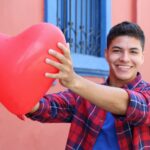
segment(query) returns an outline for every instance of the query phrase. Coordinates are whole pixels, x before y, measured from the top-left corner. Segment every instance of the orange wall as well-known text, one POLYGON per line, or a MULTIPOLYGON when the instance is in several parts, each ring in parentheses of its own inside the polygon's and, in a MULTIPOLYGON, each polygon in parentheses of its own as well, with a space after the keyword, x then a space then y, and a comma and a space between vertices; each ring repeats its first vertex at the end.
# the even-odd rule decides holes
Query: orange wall
POLYGON ((12 114, 10 114, 1 104, 0 107, 0 150, 64 150, 68 132, 70 125, 68 124, 43 124, 31 121, 28 118, 24 121, 19 120, 17 117, 12 114))
POLYGON ((0 32, 12 35, 20 32, 25 28, 32 25, 33 24, 43 21, 43 12, 44 8, 43 4, 43 0, 1 0, 0 3, 0 32))
POLYGON ((112 25, 114 25, 122 21, 129 20, 135 22, 136 20, 136 0, 113 0, 111 1, 112 7, 112 25))
MULTIPOLYGON (((0 150, 49 150, 63 150, 66 142, 68 132, 70 125, 68 124, 43 124, 34 122, 27 119, 24 122, 20 120, 12 114, 7 111, 1 104, 0 107, 0 131, 1 129, 0 136, 0 150)), ((25 28, 33 24, 43 21, 43 12, 44 8, 43 4, 43 0, 1 0, 0 3, 0 32, 12 35, 17 34, 25 28)), ((149 26, 150 28, 149 13, 150 0, 112 0, 112 26, 119 22, 124 20, 128 20, 139 23, 143 28, 145 33, 148 40, 150 37, 149 26)), ((143 75, 146 80, 150 81, 149 75, 150 73, 148 67, 150 59, 150 52, 147 50, 150 46, 150 41, 146 40, 145 54, 145 63, 141 69, 143 75)), ((56 87, 52 87, 49 92, 57 91, 60 90, 64 90, 58 84, 56 87)), ((99 80, 95 78, 92 80, 102 82, 102 80, 99 80)))
POLYGON ((148 0, 123 0, 125 1, 117 0, 112 0, 112 25, 114 25, 118 23, 119 22, 126 20, 132 21, 137 23, 141 26, 145 33, 146 39, 145 52, 144 50, 145 61, 143 65, 140 69, 144 79, 149 82, 150 82, 150 71, 149 67, 150 61, 150 50, 149 52, 150 44, 150 40, 148 40, 150 37, 150 24, 149 15, 150 1, 148 0))
POLYGON ((145 55, 145 61, 143 67, 142 66, 141 70, 143 74, 143 77, 148 81, 150 82, 150 67, 149 69, 150 65, 150 39, 149 41, 150 37, 150 19, 149 21, 150 15, 149 17, 150 13, 149 15, 150 5, 150 1, 148 0, 138 0, 137 3, 138 1, 137 6, 137 23, 139 23, 141 25, 145 32, 146 39, 145 52, 144 51, 145 55))

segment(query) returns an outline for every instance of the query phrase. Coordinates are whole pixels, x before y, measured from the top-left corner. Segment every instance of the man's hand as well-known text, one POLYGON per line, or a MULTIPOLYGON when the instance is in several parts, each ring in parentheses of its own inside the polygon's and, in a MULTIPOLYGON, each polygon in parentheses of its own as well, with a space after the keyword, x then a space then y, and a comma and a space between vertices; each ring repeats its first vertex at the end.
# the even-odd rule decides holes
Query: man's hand
POLYGON ((68 88, 70 88, 75 83, 74 81, 76 80, 77 74, 74 72, 73 67, 73 66, 70 54, 69 44, 67 44, 67 46, 64 45, 60 43, 58 43, 58 47, 62 50, 63 54, 60 53, 56 51, 51 49, 48 51, 50 55, 51 55, 59 60, 59 62, 54 61, 48 58, 46 58, 46 63, 55 67, 60 70, 59 71, 59 72, 55 74, 53 73, 47 73, 49 72, 45 73, 45 75, 46 77, 51 78, 59 79, 59 82, 64 86, 68 88))

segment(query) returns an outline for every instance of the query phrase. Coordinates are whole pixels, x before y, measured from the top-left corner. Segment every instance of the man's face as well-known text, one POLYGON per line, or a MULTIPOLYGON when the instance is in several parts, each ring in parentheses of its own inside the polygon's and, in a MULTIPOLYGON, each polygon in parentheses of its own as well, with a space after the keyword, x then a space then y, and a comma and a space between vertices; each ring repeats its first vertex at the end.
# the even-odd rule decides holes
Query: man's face
POLYGON ((127 36, 119 36, 112 41, 109 47, 105 52, 105 56, 109 64, 110 70, 110 81, 112 84, 116 84, 116 86, 121 86, 131 81, 136 77, 139 67, 143 63, 144 59, 143 53, 140 41, 137 39, 133 37, 127 36))

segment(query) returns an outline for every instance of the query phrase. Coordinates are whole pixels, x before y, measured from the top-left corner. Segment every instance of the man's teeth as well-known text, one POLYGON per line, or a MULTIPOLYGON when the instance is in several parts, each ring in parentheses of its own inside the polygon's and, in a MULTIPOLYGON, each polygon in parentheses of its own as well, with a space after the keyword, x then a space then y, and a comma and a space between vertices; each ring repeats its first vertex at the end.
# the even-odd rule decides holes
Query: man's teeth
POLYGON ((118 65, 118 68, 123 69, 130 69, 130 66, 128 66, 118 65))

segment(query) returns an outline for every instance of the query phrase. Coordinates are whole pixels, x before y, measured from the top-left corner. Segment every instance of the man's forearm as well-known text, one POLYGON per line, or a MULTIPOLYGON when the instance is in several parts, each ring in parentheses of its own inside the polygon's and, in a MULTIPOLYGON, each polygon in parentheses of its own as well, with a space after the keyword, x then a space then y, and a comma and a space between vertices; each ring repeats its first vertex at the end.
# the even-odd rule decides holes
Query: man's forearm
POLYGON ((115 114, 125 115, 128 105, 129 101, 129 97, 127 92, 124 89, 113 87, 102 85, 97 84, 93 82, 79 76, 77 76, 76 81, 69 87, 72 91, 88 100, 92 103, 102 108, 115 114))

